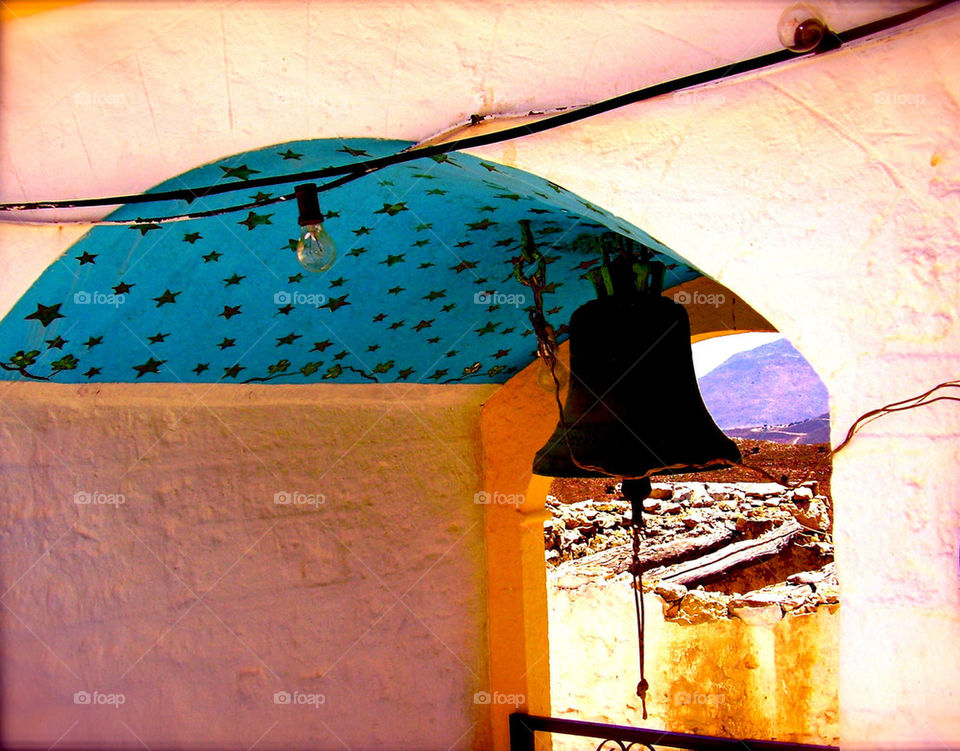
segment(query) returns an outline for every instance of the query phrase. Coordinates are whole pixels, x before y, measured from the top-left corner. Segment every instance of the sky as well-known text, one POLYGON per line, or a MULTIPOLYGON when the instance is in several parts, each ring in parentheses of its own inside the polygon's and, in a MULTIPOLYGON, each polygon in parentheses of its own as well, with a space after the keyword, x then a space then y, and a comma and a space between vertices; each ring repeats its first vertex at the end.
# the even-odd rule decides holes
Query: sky
POLYGON ((698 379, 705 375, 736 354, 783 338, 782 334, 775 332, 753 332, 711 338, 694 343, 692 347, 695 372, 698 379))

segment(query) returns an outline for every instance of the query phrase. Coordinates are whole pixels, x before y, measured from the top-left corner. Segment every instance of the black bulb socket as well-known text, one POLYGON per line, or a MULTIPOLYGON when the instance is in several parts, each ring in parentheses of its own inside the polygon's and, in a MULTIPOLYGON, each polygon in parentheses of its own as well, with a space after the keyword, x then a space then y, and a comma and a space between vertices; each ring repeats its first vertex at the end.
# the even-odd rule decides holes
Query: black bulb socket
POLYGON ((324 218, 319 206, 318 191, 316 184, 312 183, 308 183, 295 186, 295 192, 299 213, 298 224, 301 226, 321 224, 324 218))

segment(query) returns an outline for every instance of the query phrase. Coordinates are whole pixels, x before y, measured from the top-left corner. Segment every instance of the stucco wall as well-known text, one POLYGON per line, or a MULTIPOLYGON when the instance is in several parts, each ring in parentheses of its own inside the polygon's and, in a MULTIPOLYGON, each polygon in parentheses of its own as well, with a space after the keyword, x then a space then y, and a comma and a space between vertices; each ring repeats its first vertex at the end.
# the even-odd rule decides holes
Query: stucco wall
POLYGON ((109 385, 96 388, 7 382, 0 411, 0 559, 5 595, 0 613, 3 743, 146 745, 154 747, 373 748, 441 749, 483 747, 489 731, 486 705, 474 704, 474 693, 488 686, 483 508, 473 498, 479 487, 479 405, 495 386, 247 386, 109 385), (123 706, 97 705, 94 693, 123 696, 123 706), (276 493, 303 493, 290 503, 275 503, 276 493), (75 704, 75 692, 89 692, 92 705, 75 704), (291 705, 275 704, 277 691, 291 693, 291 705), (76 503, 76 493, 92 494, 92 503, 76 503))

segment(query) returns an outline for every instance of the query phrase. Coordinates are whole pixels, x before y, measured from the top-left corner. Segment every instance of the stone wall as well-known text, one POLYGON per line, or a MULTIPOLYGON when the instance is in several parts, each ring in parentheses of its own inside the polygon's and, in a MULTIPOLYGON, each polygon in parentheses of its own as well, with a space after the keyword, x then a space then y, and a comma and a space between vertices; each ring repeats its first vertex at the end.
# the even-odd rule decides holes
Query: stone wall
MULTIPOLYGON (((635 614, 628 573, 606 579, 580 576, 558 569, 548 572, 550 623, 550 664, 554 716, 729 737, 769 739, 836 745, 840 738, 838 693, 839 615, 835 605, 816 608, 808 614, 782 617, 779 604, 755 606, 743 610, 725 606, 709 618, 700 602, 690 612, 699 612, 694 625, 664 615, 669 607, 655 592, 644 592, 646 673, 650 686, 647 702, 649 717, 644 721, 635 691, 639 675, 635 614)), ((692 590, 685 598, 709 599, 715 593, 692 590)), ((555 749, 575 749, 576 743, 554 739, 555 749)))

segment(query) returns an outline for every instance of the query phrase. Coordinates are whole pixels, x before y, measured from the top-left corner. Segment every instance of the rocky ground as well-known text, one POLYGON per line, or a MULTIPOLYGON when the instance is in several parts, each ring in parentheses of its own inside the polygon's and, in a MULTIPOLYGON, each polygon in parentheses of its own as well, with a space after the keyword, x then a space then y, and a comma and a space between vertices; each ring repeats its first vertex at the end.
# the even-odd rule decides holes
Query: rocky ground
MULTIPOLYGON (((726 482, 694 481, 679 476, 653 483, 653 494, 644 503, 644 535, 641 548, 644 588, 661 596, 666 617, 690 624, 723 617, 768 621, 779 620, 784 614, 799 615, 823 606, 835 608, 840 600, 833 560, 831 500, 818 478, 791 489, 776 483, 745 482, 735 474, 741 469, 698 477, 723 476, 726 482)), ((562 588, 566 574, 573 574, 581 585, 585 577, 613 578, 630 569, 632 533, 630 503, 623 498, 618 483, 606 480, 556 480, 546 501, 552 517, 544 522, 546 559, 553 572, 550 580, 562 588)), ((759 447, 768 456, 768 471, 792 475, 822 454, 815 446, 759 447)), ((738 440, 748 462, 750 447, 738 440)))

